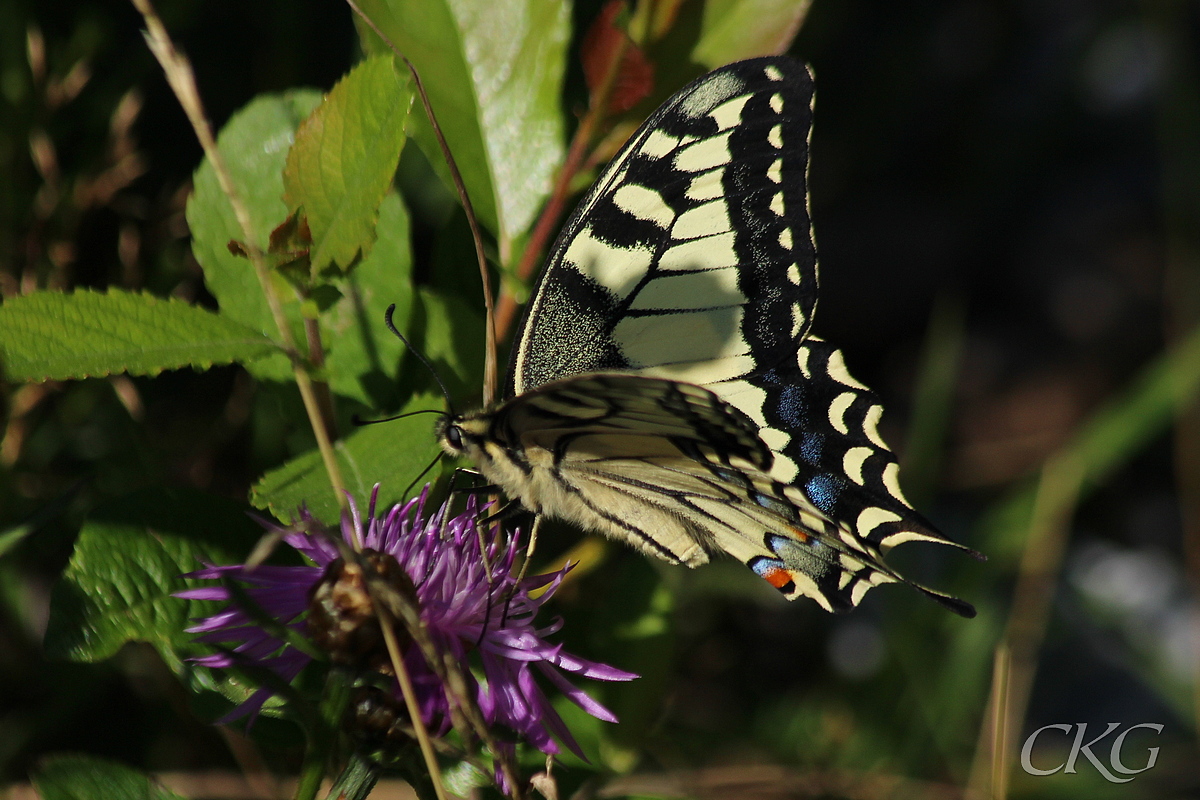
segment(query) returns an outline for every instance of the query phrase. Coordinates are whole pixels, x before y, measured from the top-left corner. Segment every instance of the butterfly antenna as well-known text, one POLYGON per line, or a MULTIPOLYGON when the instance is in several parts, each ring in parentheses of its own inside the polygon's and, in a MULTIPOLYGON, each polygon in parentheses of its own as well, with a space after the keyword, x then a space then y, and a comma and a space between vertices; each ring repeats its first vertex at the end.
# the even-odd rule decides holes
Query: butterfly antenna
POLYGON ((413 480, 405 489, 401 496, 408 497, 410 492, 421 479, 430 472, 433 468, 445 455, 445 453, 438 453, 431 461, 413 480))
POLYGON ((497 381, 497 366, 494 312, 494 300, 480 228, 460 173, 437 120, 417 69, 366 13, 362 11, 353 0, 346 0, 348 4, 408 68, 452 178, 455 189, 471 230, 481 277, 485 308, 485 359, 482 397, 485 406, 490 405, 495 396, 497 381))
POLYGON ((392 320, 396 305, 391 303, 385 313, 385 322, 389 330, 423 363, 433 376, 443 395, 451 414, 457 416, 449 391, 427 357, 411 344, 407 339, 397 328, 392 320))
POLYGON ((368 420, 361 417, 356 413, 352 414, 351 418, 352 424, 357 427, 361 427, 374 424, 385 423, 421 414, 435 414, 440 416, 444 416, 444 412, 432 409, 412 411, 385 418, 368 420))

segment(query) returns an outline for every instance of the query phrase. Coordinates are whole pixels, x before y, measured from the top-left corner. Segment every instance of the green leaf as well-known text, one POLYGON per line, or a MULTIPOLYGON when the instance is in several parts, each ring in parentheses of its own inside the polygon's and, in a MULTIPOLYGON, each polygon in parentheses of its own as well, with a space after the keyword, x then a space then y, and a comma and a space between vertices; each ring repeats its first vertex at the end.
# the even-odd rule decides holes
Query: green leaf
MULTIPOLYGON (((379 206, 375 245, 350 276, 335 283, 342 296, 321 315, 327 379, 334 392, 373 408, 391 406, 396 396, 396 374, 403 346, 383 326, 383 313, 389 304, 397 304, 396 323, 404 328, 412 305, 410 229, 408 214, 395 192, 387 194, 379 206)), ((265 219, 282 220, 288 213, 284 203, 282 171, 294 130, 321 96, 312 92, 258 98, 233 117, 220 134, 219 144, 245 200, 265 219)), ((222 313, 263 331, 276 329, 249 260, 230 254, 226 243, 242 234, 207 162, 196 172, 196 190, 187 208, 197 258, 205 268, 206 282, 222 307, 222 313)), ((283 357, 261 360, 248 366, 259 379, 291 381, 291 367, 283 357)), ((279 278, 285 313, 299 342, 303 340, 301 308, 292 288, 279 278)), ((255 222, 260 246, 265 246, 272 226, 255 222)))
POLYGON ((810 0, 709 0, 704 6, 700 37, 692 51, 692 60, 710 70, 731 62, 758 56, 785 53, 798 32, 811 4, 810 0))
POLYGON ((8 378, 15 380, 36 380, 86 378, 125 372, 136 375, 154 375, 164 370, 189 366, 205 369, 219 363, 253 362, 280 351, 278 346, 260 333, 233 320, 173 298, 164 299, 112 289, 105 293, 82 290, 69 294, 42 292, 9 298, 0 309, 0 355, 8 378))
POLYGON ((290 211, 304 210, 312 236, 311 265, 314 276, 332 262, 345 271, 362 254, 368 253, 375 237, 376 213, 383 198, 390 187, 405 139, 404 132, 413 97, 409 74, 398 75, 391 56, 376 56, 360 63, 334 87, 321 105, 298 128, 283 171, 284 198, 290 211))
MULTIPOLYGON (((563 158, 563 125, 560 99, 569 31, 569 5, 556 0, 497 0, 485 4, 463 0, 430 0, 418 3, 402 0, 367 0, 361 7, 418 70, 480 220, 499 237, 502 261, 507 259, 509 242, 528 227, 550 190, 554 171, 563 158)), ((423 112, 410 116, 412 134, 447 185, 450 175, 423 112)), ((365 44, 372 53, 388 52, 386 46, 371 32, 360 25, 365 44)))
POLYGON ((111 658, 127 641, 150 642, 174 671, 199 688, 212 688, 210 673, 184 660, 198 651, 185 629, 193 618, 212 613, 212 603, 176 598, 171 595, 189 587, 181 575, 199 568, 205 563, 238 563, 263 534, 263 529, 247 516, 244 506, 199 491, 156 489, 133 494, 96 510, 82 528, 66 571, 52 592, 45 648, 50 657, 90 662, 111 658))
MULTIPOLYGON (((321 100, 321 94, 313 90, 300 90, 277 95, 259 96, 231 118, 218 135, 218 145, 237 192, 251 217, 255 244, 266 251, 270 232, 287 217, 282 172, 297 127, 321 100)), ((186 216, 193 237, 192 250, 204 270, 206 284, 219 303, 221 314, 274 338, 278 332, 251 262, 228 251, 229 241, 242 241, 246 237, 217 181, 212 165, 205 159, 194 175, 194 191, 188 202, 186 216)), ((252 364, 250 371, 259 378, 290 380, 291 366, 283 355, 252 364)), ((286 299, 285 310, 298 342, 303 340, 300 310, 293 291, 282 278, 277 278, 280 296, 286 299)))
POLYGON ((41 800, 185 800, 182 796, 169 790, 147 775, 118 763, 83 755, 55 755, 42 760, 31 777, 41 800))
MULTIPOLYGON (((402 492, 433 459, 438 451, 429 416, 422 416, 362 427, 335 445, 336 454, 348 490, 365 514, 373 485, 380 484, 379 504, 381 508, 407 499, 402 492)), ((293 518, 301 506, 306 506, 315 517, 329 524, 335 523, 341 516, 319 453, 311 451, 264 475, 251 490, 251 501, 256 507, 268 509, 281 521, 293 518)), ((417 396, 405 407, 404 411, 440 409, 443 401, 432 396, 417 396)))
POLYGON ((326 355, 326 370, 331 388, 336 394, 357 400, 369 408, 395 408, 399 396, 398 369, 405 352, 404 346, 384 325, 384 314, 389 305, 395 304, 394 322, 402 331, 407 327, 414 299, 409 216, 398 194, 390 192, 379 207, 378 238, 370 253, 345 279, 337 282, 343 296, 320 317, 326 355))
POLYGON ((419 314, 414 312, 414 322, 419 324, 420 335, 414 337, 455 398, 479 397, 479 376, 483 373, 484 343, 484 327, 482 315, 476 306, 453 295, 443 295, 433 291, 418 288, 419 314))

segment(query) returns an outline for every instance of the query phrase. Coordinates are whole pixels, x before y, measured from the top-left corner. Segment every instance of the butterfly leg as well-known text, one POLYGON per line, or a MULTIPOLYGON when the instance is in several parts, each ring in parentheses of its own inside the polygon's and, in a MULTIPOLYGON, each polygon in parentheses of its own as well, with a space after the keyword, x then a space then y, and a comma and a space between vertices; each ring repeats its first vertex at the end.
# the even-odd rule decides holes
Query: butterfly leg
POLYGON ((457 485, 460 475, 466 476, 472 480, 478 479, 482 477, 481 473, 472 469, 460 467, 456 467, 453 471, 449 480, 448 487, 448 495, 453 495, 457 493, 465 494, 494 493, 498 491, 498 487, 487 483, 478 486, 458 487, 457 485))
POLYGON ((539 514, 534 516, 533 522, 530 529, 530 534, 520 570, 512 586, 505 604, 505 610, 502 618, 501 627, 506 624, 510 600, 521 584, 526 575, 536 547, 538 533, 543 517, 539 514))
POLYGON ((526 548, 521 568, 516 580, 516 585, 519 586, 526 574, 536 548, 537 539, 542 519, 542 515, 535 515, 530 531, 529 539, 526 548))

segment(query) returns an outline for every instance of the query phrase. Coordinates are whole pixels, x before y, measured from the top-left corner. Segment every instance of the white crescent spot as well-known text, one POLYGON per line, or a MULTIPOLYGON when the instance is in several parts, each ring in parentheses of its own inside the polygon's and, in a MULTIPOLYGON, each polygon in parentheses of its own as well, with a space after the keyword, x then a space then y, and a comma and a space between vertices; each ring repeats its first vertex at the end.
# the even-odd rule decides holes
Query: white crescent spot
POLYGON ((899 483, 899 465, 894 461, 889 463, 884 467, 882 478, 885 487, 894 498, 907 506, 910 506, 904 495, 899 483))
POLYGON ((848 425, 845 420, 845 415, 855 400, 855 395, 851 392, 841 392, 830 405, 828 415, 829 421, 832 427, 839 432, 845 435, 849 433, 848 425))
POLYGON ((830 377, 836 381, 845 385, 865 391, 869 391, 866 386, 851 377, 845 365, 843 356, 840 350, 834 350, 829 357, 827 364, 827 371, 830 377))
POLYGON ((843 457, 843 470, 849 478, 859 485, 864 485, 865 481, 863 467, 866 461, 874 452, 869 448, 860 446, 849 449, 843 457))
POLYGON ((861 536, 865 537, 878 526, 885 523, 901 521, 901 517, 894 512, 877 507, 867 507, 861 511, 855 524, 856 529, 861 536))
POLYGON ((878 424, 881 418, 883 410, 881 406, 877 404, 871 406, 864 418, 864 431, 869 440, 882 449, 888 449, 886 444, 882 439, 878 431, 878 424))

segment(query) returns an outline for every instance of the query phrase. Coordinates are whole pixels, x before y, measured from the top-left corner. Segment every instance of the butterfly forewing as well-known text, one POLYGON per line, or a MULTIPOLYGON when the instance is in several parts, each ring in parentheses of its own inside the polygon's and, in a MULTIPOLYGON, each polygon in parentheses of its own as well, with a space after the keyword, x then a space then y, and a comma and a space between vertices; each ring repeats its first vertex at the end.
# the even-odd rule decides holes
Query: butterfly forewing
POLYGON ((549 258, 517 337, 509 379, 509 394, 519 394, 555 379, 584 372, 629 369, 703 385, 750 374, 790 358, 809 327, 816 298, 817 276, 806 198, 806 175, 812 92, 811 80, 804 67, 787 59, 769 58, 739 62, 709 73, 674 96, 644 124, 607 168, 566 225, 549 258))

